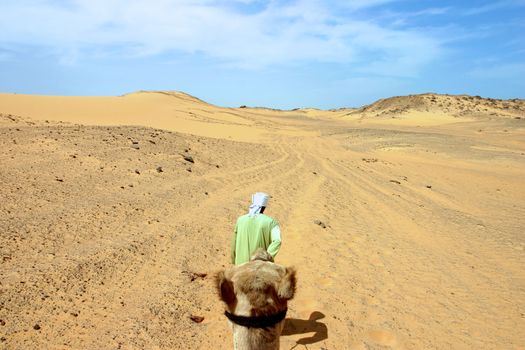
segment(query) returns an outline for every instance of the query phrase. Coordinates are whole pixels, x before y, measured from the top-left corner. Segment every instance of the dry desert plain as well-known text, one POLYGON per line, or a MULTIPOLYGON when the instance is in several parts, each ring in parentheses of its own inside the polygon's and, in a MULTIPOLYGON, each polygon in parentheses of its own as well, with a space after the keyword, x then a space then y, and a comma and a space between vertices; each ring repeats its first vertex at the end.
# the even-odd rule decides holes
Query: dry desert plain
POLYGON ((0 94, 0 349, 231 349, 232 337, 212 280, 216 271, 230 266, 230 238, 236 217, 246 212, 253 191, 266 191, 272 196, 267 212, 280 222, 284 240, 276 262, 298 268, 298 290, 290 306, 281 342, 282 349, 523 349, 525 340, 525 101, 428 94, 389 98, 361 108, 324 111, 313 109, 283 111, 260 108, 222 108, 178 92, 140 92, 117 97, 67 97, 0 94))

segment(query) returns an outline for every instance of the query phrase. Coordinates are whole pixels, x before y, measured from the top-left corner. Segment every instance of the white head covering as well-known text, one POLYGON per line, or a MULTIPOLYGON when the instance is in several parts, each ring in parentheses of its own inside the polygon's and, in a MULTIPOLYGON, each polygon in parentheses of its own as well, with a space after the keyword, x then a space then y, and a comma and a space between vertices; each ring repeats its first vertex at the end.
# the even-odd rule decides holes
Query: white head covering
POLYGON ((261 213, 260 212, 262 207, 266 207, 267 204, 269 199, 269 195, 265 193, 261 192, 256 192, 256 193, 252 195, 252 203, 249 208, 249 213, 248 211, 249 216, 254 216, 261 213))

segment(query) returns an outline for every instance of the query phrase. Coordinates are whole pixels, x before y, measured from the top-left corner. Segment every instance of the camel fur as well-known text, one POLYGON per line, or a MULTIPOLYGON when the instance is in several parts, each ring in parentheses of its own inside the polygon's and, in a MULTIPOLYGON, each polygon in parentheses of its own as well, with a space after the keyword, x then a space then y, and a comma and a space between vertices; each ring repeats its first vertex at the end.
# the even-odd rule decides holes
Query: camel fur
MULTIPOLYGON (((226 311, 234 315, 251 317, 264 316, 271 316, 287 309, 287 302, 294 297, 296 286, 296 274, 295 269, 279 265, 272 262, 273 260, 267 252, 261 249, 254 254, 249 262, 229 268, 217 274, 216 279, 219 297, 225 303, 226 311)), ((260 328, 246 327, 230 322, 233 333, 234 350, 274 350, 279 349, 279 338, 283 328, 285 319, 270 327, 260 328)))

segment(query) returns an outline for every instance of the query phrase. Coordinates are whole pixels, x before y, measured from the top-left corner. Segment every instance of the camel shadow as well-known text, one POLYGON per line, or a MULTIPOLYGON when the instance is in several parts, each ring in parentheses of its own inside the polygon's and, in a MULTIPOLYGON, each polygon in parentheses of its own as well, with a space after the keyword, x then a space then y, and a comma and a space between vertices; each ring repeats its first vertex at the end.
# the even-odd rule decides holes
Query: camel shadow
POLYGON ((308 320, 295 319, 291 318, 287 318, 285 324, 284 328, 281 334, 282 336, 291 335, 309 333, 315 332, 312 336, 299 339, 296 343, 299 345, 306 345, 316 343, 320 341, 324 340, 328 338, 328 331, 327 326, 323 323, 317 321, 325 317, 325 315, 318 311, 313 311, 308 320))

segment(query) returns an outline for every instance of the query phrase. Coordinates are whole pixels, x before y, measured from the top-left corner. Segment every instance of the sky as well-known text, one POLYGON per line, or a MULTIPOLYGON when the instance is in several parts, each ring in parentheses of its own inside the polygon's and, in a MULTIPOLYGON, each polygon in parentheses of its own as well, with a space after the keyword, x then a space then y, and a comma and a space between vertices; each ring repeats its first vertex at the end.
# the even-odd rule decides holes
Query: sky
POLYGON ((386 97, 429 92, 476 95, 495 98, 525 98, 525 0, 436 1, 432 0, 98 0, 0 0, 0 92, 20 94, 114 96, 140 90, 173 90, 182 91, 219 106, 261 106, 284 109, 311 107, 324 109, 361 106, 386 97))

